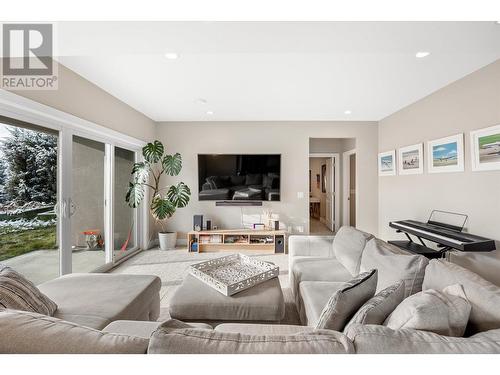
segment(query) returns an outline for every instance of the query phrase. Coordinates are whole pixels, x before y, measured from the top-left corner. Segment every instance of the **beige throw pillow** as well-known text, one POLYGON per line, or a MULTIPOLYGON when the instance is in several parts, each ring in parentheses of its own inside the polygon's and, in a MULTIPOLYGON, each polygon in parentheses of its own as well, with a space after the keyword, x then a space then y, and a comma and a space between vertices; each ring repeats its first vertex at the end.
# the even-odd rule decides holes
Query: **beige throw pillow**
POLYGON ((403 250, 395 246, 374 237, 367 243, 361 259, 361 272, 371 269, 378 269, 378 279, 377 292, 386 288, 401 280, 405 281, 405 297, 421 291, 426 267, 428 263, 428 259, 423 256, 410 253, 403 250))
POLYGON ((360 231, 353 227, 344 226, 339 229, 334 238, 333 245, 333 249, 336 259, 350 272, 353 277, 359 274, 362 253, 368 240, 373 239, 373 235, 360 231))
POLYGON ((371 324, 382 325, 386 319, 404 299, 405 287, 404 281, 400 281, 381 291, 365 303, 356 313, 345 328, 345 332, 352 324, 371 324))
POLYGON ((33 312, 45 315, 53 316, 57 309, 57 305, 45 295, 29 280, 9 267, 0 264, 0 306, 7 309, 18 310, 33 312))
POLYGON ((370 270, 372 271, 362 273, 355 278, 348 282, 339 290, 332 295, 324 308, 317 323, 316 329, 328 329, 338 331, 342 331, 347 323, 361 306, 372 297, 375 293, 377 282, 377 270, 370 270))
POLYGON ((384 325, 392 329, 412 329, 433 332, 441 335, 453 337, 463 337, 470 313, 471 305, 467 300, 465 294, 461 285, 457 284, 448 287, 441 291, 429 289, 418 293, 409 297, 403 301, 385 321, 384 325))
POLYGON ((423 286, 423 290, 430 289, 441 290, 446 287, 457 283, 462 285, 466 296, 472 307, 469 322, 467 329, 467 335, 494 329, 500 328, 500 287, 493 284, 471 271, 462 267, 444 260, 432 260, 429 264, 426 270, 423 286))

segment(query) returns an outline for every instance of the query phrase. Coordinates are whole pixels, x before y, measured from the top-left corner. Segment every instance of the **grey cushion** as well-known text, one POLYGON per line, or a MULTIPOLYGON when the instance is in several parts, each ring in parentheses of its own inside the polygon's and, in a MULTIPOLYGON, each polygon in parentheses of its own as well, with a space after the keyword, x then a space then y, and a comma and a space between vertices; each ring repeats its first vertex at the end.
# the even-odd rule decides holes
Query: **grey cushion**
POLYGON ((309 326, 315 327, 324 308, 331 297, 335 292, 341 289, 345 286, 345 282, 334 282, 312 281, 305 281, 300 283, 300 290, 299 294, 300 298, 299 309, 299 313, 302 324, 309 326))
POLYGON ((232 333, 236 333, 252 335, 288 335, 308 333, 314 332, 316 330, 312 327, 296 325, 267 324, 256 324, 234 323, 225 323, 217 326, 213 329, 218 332, 232 333))
POLYGON ((343 330, 346 324, 360 307, 375 294, 377 283, 377 269, 362 273, 341 288, 332 295, 324 308, 316 325, 317 329, 329 329, 339 331, 343 330))
POLYGON ((367 241, 374 237, 372 235, 358 230, 353 227, 342 226, 336 234, 333 243, 333 249, 336 259, 350 272, 351 276, 355 276, 359 274, 360 268, 361 257, 367 241))
POLYGON ((17 310, 29 311, 51 316, 57 311, 57 304, 39 290, 33 283, 11 268, 0 264, 0 307, 17 310))
POLYGON ((291 275, 290 280, 293 291, 296 298, 296 303, 300 303, 298 298, 299 284, 304 281, 321 281, 344 282, 349 281, 352 277, 349 271, 335 258, 311 257, 307 257, 303 258, 294 259, 294 260, 291 270, 291 275))
POLYGON ((305 333, 290 335, 252 335, 236 333, 231 333, 189 328, 184 323, 176 321, 166 321, 163 326, 153 333, 149 343, 148 353, 153 354, 304 354, 353 353, 352 344, 344 335, 338 332, 320 330, 309 333, 305 333))
POLYGON ((451 337, 459 337, 463 336, 468 321, 471 308, 470 304, 467 300, 461 286, 457 284, 439 291, 431 289, 417 293, 405 299, 393 312, 387 319, 384 325, 392 329, 413 329, 427 331, 451 337))
POLYGON ((378 279, 377 292, 386 288, 401 280, 405 281, 405 297, 418 292, 422 290, 422 284, 428 259, 423 256, 409 253, 398 248, 379 239, 374 238, 367 243, 361 259, 361 271, 365 271, 371 269, 378 269, 378 279))
POLYGON ((355 324, 383 324, 386 319, 396 308, 403 300, 404 298, 405 285, 403 281, 400 281, 395 284, 379 292, 365 303, 356 313, 345 328, 345 330, 348 330, 350 325, 355 324))
POLYGON ((0 312, 0 353, 37 354, 126 354, 134 353, 139 354, 145 354, 149 343, 147 339, 131 336, 106 333, 52 317, 30 312, 5 310, 0 312))
POLYGON ((460 338, 443 336, 435 333, 408 329, 393 330, 387 327, 378 325, 362 325, 354 324, 345 333, 353 342, 356 352, 360 354, 496 354, 500 353, 500 330, 493 330, 481 333, 468 338, 460 338))
POLYGON ((457 284, 462 285, 466 296, 471 305, 471 311, 466 334, 470 335, 479 332, 500 328, 500 287, 489 282, 473 272, 455 264, 442 260, 432 260, 429 264, 426 270, 423 286, 423 290, 430 289, 441 290, 450 285, 457 284))
POLYGON ((101 329, 114 320, 156 320, 159 315, 159 293, 161 286, 161 281, 157 276, 143 275, 107 274, 90 273, 88 274, 75 274, 67 275, 39 285, 39 289, 57 303, 58 307, 55 317, 97 329, 101 329))
MULTIPOLYGON (((104 328, 101 332, 107 332, 112 333, 132 336, 145 338, 149 339, 151 335, 154 331, 160 327, 163 322, 143 321, 119 320, 111 323, 104 328)), ((189 323, 189 327, 190 326, 194 328, 207 329, 213 329, 210 325, 202 323, 189 323)))
POLYGON ((188 273, 181 286, 176 291, 170 302, 169 311, 172 318, 183 320, 222 321, 279 321, 284 317, 285 309, 283 294, 277 277, 229 297, 225 296, 188 273))

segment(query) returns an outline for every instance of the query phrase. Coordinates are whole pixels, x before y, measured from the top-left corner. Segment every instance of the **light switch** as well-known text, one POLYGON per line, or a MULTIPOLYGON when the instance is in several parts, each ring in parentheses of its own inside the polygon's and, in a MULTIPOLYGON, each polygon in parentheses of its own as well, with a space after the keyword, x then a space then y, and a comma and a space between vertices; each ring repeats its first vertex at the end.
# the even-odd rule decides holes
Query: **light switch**
POLYGON ((297 194, 297 198, 299 199, 303 199, 304 197, 304 192, 298 192, 297 194))

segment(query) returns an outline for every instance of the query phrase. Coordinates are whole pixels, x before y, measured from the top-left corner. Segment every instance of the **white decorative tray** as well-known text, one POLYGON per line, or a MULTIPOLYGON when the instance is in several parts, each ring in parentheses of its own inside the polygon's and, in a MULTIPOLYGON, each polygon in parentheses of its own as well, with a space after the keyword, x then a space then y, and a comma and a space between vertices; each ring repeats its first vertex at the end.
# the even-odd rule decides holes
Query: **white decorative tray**
POLYGON ((245 290, 279 275, 279 267, 271 263, 264 262, 257 259, 240 254, 231 255, 191 265, 189 270, 191 274, 226 296, 230 296, 241 291, 245 290))

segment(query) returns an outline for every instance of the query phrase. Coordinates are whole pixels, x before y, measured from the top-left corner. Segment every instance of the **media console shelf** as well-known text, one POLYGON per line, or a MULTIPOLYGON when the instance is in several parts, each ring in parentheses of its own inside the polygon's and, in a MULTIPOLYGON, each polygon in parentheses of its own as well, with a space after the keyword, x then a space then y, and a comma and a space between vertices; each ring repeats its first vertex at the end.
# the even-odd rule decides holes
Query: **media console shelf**
POLYGON ((278 230, 263 230, 238 229, 234 230, 218 230, 190 231, 187 236, 188 251, 193 252, 226 251, 251 250, 259 250, 276 253, 285 253, 286 232, 278 230), (197 250, 193 251, 193 242, 197 242, 197 250))

